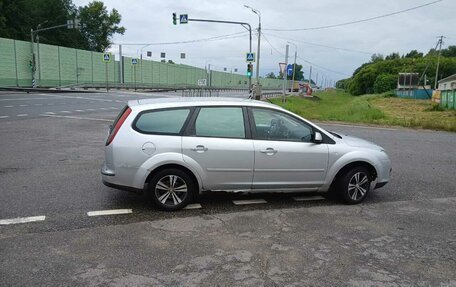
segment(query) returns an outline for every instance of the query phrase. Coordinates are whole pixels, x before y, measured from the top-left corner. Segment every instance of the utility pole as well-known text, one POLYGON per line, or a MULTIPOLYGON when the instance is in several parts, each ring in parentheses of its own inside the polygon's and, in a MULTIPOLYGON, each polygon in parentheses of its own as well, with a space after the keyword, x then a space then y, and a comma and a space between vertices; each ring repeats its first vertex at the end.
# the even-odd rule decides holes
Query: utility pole
POLYGON ((287 79, 287 72, 288 58, 289 46, 287 43, 286 47, 285 60, 285 67, 283 73, 283 96, 282 101, 284 104, 286 97, 287 79))
POLYGON ((318 89, 318 71, 316 74, 316 79, 315 83, 318 89))
POLYGON ((296 62, 297 56, 297 45, 289 41, 287 43, 291 44, 295 46, 295 50, 294 59, 292 79, 291 91, 292 93, 294 89, 295 77, 296 62))
MULTIPOLYGON (((213 23, 232 24, 236 24, 240 25, 249 31, 249 53, 253 52, 252 51, 252 33, 250 24, 245 22, 229 21, 206 19, 188 18, 188 22, 204 22, 213 23)), ((251 77, 249 77, 249 89, 251 89, 251 77)), ((173 17, 176 17, 175 13, 173 13, 173 17)), ((175 25, 178 23, 174 23, 175 25)), ((259 54, 258 57, 259 59, 259 54)))
POLYGON ((251 10, 252 12, 258 15, 259 19, 258 30, 258 43, 257 50, 256 77, 256 84, 255 99, 259 100, 261 97, 261 86, 259 81, 259 77, 260 57, 260 51, 261 31, 261 15, 260 11, 251 7, 247 5, 243 6, 251 10))
POLYGON ((311 87, 311 82, 312 82, 311 78, 312 74, 312 66, 310 66, 309 79, 309 87, 311 87))
POLYGON ((440 62, 441 50, 443 42, 443 38, 447 38, 442 35, 436 38, 439 38, 438 43, 439 48, 438 59, 437 64, 435 77, 434 90, 437 89, 438 81, 439 63, 440 62))
POLYGON ((69 29, 77 29, 81 28, 82 25, 77 18, 73 20, 67 20, 66 24, 59 25, 45 28, 40 27, 48 21, 46 21, 37 25, 37 27, 34 31, 32 27, 31 30, 31 50, 32 72, 32 87, 35 88, 36 86, 36 66, 38 62, 39 76, 40 81, 41 79, 41 73, 39 63, 39 37, 38 33, 44 31, 52 30, 55 29, 65 27, 69 29), (34 44, 35 35, 37 39, 37 54, 38 52, 37 59, 36 60, 34 48, 35 42, 34 44))

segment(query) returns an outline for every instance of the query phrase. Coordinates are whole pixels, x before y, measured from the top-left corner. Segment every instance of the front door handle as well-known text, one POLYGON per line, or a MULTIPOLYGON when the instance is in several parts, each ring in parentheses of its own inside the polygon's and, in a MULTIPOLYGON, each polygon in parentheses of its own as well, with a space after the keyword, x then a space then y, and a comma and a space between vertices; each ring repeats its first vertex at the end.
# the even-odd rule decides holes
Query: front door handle
POLYGON ((277 153, 278 151, 272 148, 268 148, 264 150, 260 150, 261 153, 264 153, 268 155, 273 155, 277 153))
POLYGON ((195 151, 199 153, 202 153, 208 150, 208 148, 207 148, 203 145, 197 145, 195 148, 191 148, 192 151, 195 151))

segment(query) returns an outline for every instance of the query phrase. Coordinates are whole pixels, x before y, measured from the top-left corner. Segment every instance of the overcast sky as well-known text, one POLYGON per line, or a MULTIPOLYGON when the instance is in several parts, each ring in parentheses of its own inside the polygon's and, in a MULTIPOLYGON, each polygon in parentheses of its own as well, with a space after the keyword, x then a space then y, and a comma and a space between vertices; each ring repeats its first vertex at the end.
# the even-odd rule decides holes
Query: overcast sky
MULTIPOLYGON (((312 79, 318 73, 334 80, 345 78, 351 75, 356 68, 370 59, 370 55, 374 53, 388 54, 392 52, 405 53, 413 49, 425 52, 434 47, 437 41, 436 36, 446 35, 445 46, 456 45, 456 0, 445 0, 425 7, 400 14, 367 22, 333 28, 292 32, 272 31, 267 29, 287 29, 304 28, 336 24, 382 15, 428 3, 434 0, 313 0, 288 0, 284 1, 270 0, 255 1, 251 0, 231 0, 227 1, 207 0, 142 0, 102 0, 109 9, 116 8, 122 16, 122 24, 126 29, 125 35, 116 35, 113 40, 116 43, 161 43, 202 39, 246 31, 239 25, 216 24, 192 22, 185 24, 172 25, 172 13, 188 14, 190 18, 198 18, 249 22, 254 30, 258 27, 258 17, 243 5, 247 4, 261 11, 262 19, 262 31, 266 37, 261 37, 260 76, 272 71, 277 74, 280 62, 284 62, 285 47, 289 38, 297 45, 298 63, 303 65, 307 78, 310 64, 302 60, 302 58, 317 65, 313 67, 312 79), (323 47, 318 45, 337 47, 345 50, 323 47)), ((174 45, 153 45, 143 49, 143 56, 148 51, 152 52, 154 60, 160 60, 160 52, 166 52, 166 60, 170 59, 176 62, 202 67, 208 64, 216 70, 239 68, 239 73, 244 74, 246 69, 245 54, 248 50, 248 34, 241 34, 229 39, 174 45), (183 60, 179 59, 180 53, 186 53, 187 58, 183 60)), ((130 46, 123 45, 123 54, 129 56, 138 56, 142 45, 130 46)), ((290 54, 289 63, 293 61, 295 46, 290 43, 290 54)), ((77 6, 85 5, 91 1, 79 0, 72 0, 77 6)), ((256 34, 253 38, 253 49, 256 53, 257 40, 256 34)), ((114 44, 111 51, 117 53, 119 48, 114 44)))

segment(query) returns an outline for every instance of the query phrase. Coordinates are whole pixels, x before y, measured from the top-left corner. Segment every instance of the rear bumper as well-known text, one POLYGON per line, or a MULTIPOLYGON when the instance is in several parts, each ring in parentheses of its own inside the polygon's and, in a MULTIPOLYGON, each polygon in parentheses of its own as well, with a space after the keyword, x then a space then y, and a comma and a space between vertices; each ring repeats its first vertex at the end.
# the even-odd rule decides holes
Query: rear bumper
POLYGON ((125 186, 120 185, 108 182, 103 179, 102 182, 105 186, 116 189, 132 192, 139 193, 143 194, 144 190, 131 187, 125 186))
POLYGON ((116 179, 115 172, 111 170, 107 167, 106 163, 104 163, 101 168, 102 182, 105 186, 116 189, 128 191, 139 193, 143 193, 143 189, 140 189, 132 187, 121 185, 116 183, 116 179))

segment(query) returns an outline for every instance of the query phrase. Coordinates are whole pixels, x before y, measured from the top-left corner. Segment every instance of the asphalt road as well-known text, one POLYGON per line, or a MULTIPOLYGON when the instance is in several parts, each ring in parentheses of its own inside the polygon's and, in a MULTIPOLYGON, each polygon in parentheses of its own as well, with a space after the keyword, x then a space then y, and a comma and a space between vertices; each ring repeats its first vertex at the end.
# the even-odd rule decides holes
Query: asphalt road
POLYGON ((149 200, 142 195, 111 189, 102 185, 99 173, 108 126, 128 99, 150 97, 175 97, 179 93, 138 94, 113 92, 86 94, 42 94, 0 93, 0 220, 44 216, 42 221, 18 224, 0 225, 0 277, 4 286, 23 285, 221 285, 357 285, 361 286, 432 285, 456 286, 456 154, 455 150, 456 134, 452 133, 394 128, 377 128, 322 124, 324 128, 374 141, 384 147, 392 159, 393 175, 391 182, 383 188, 372 192, 363 205, 350 206, 306 195, 297 202, 295 194, 284 195, 274 194, 245 195, 220 193, 202 195, 198 200, 199 208, 172 213, 156 211, 149 200), (87 212, 126 208, 131 213, 106 216, 88 216, 87 212), (263 203, 238 206, 232 200, 262 199, 263 203))

